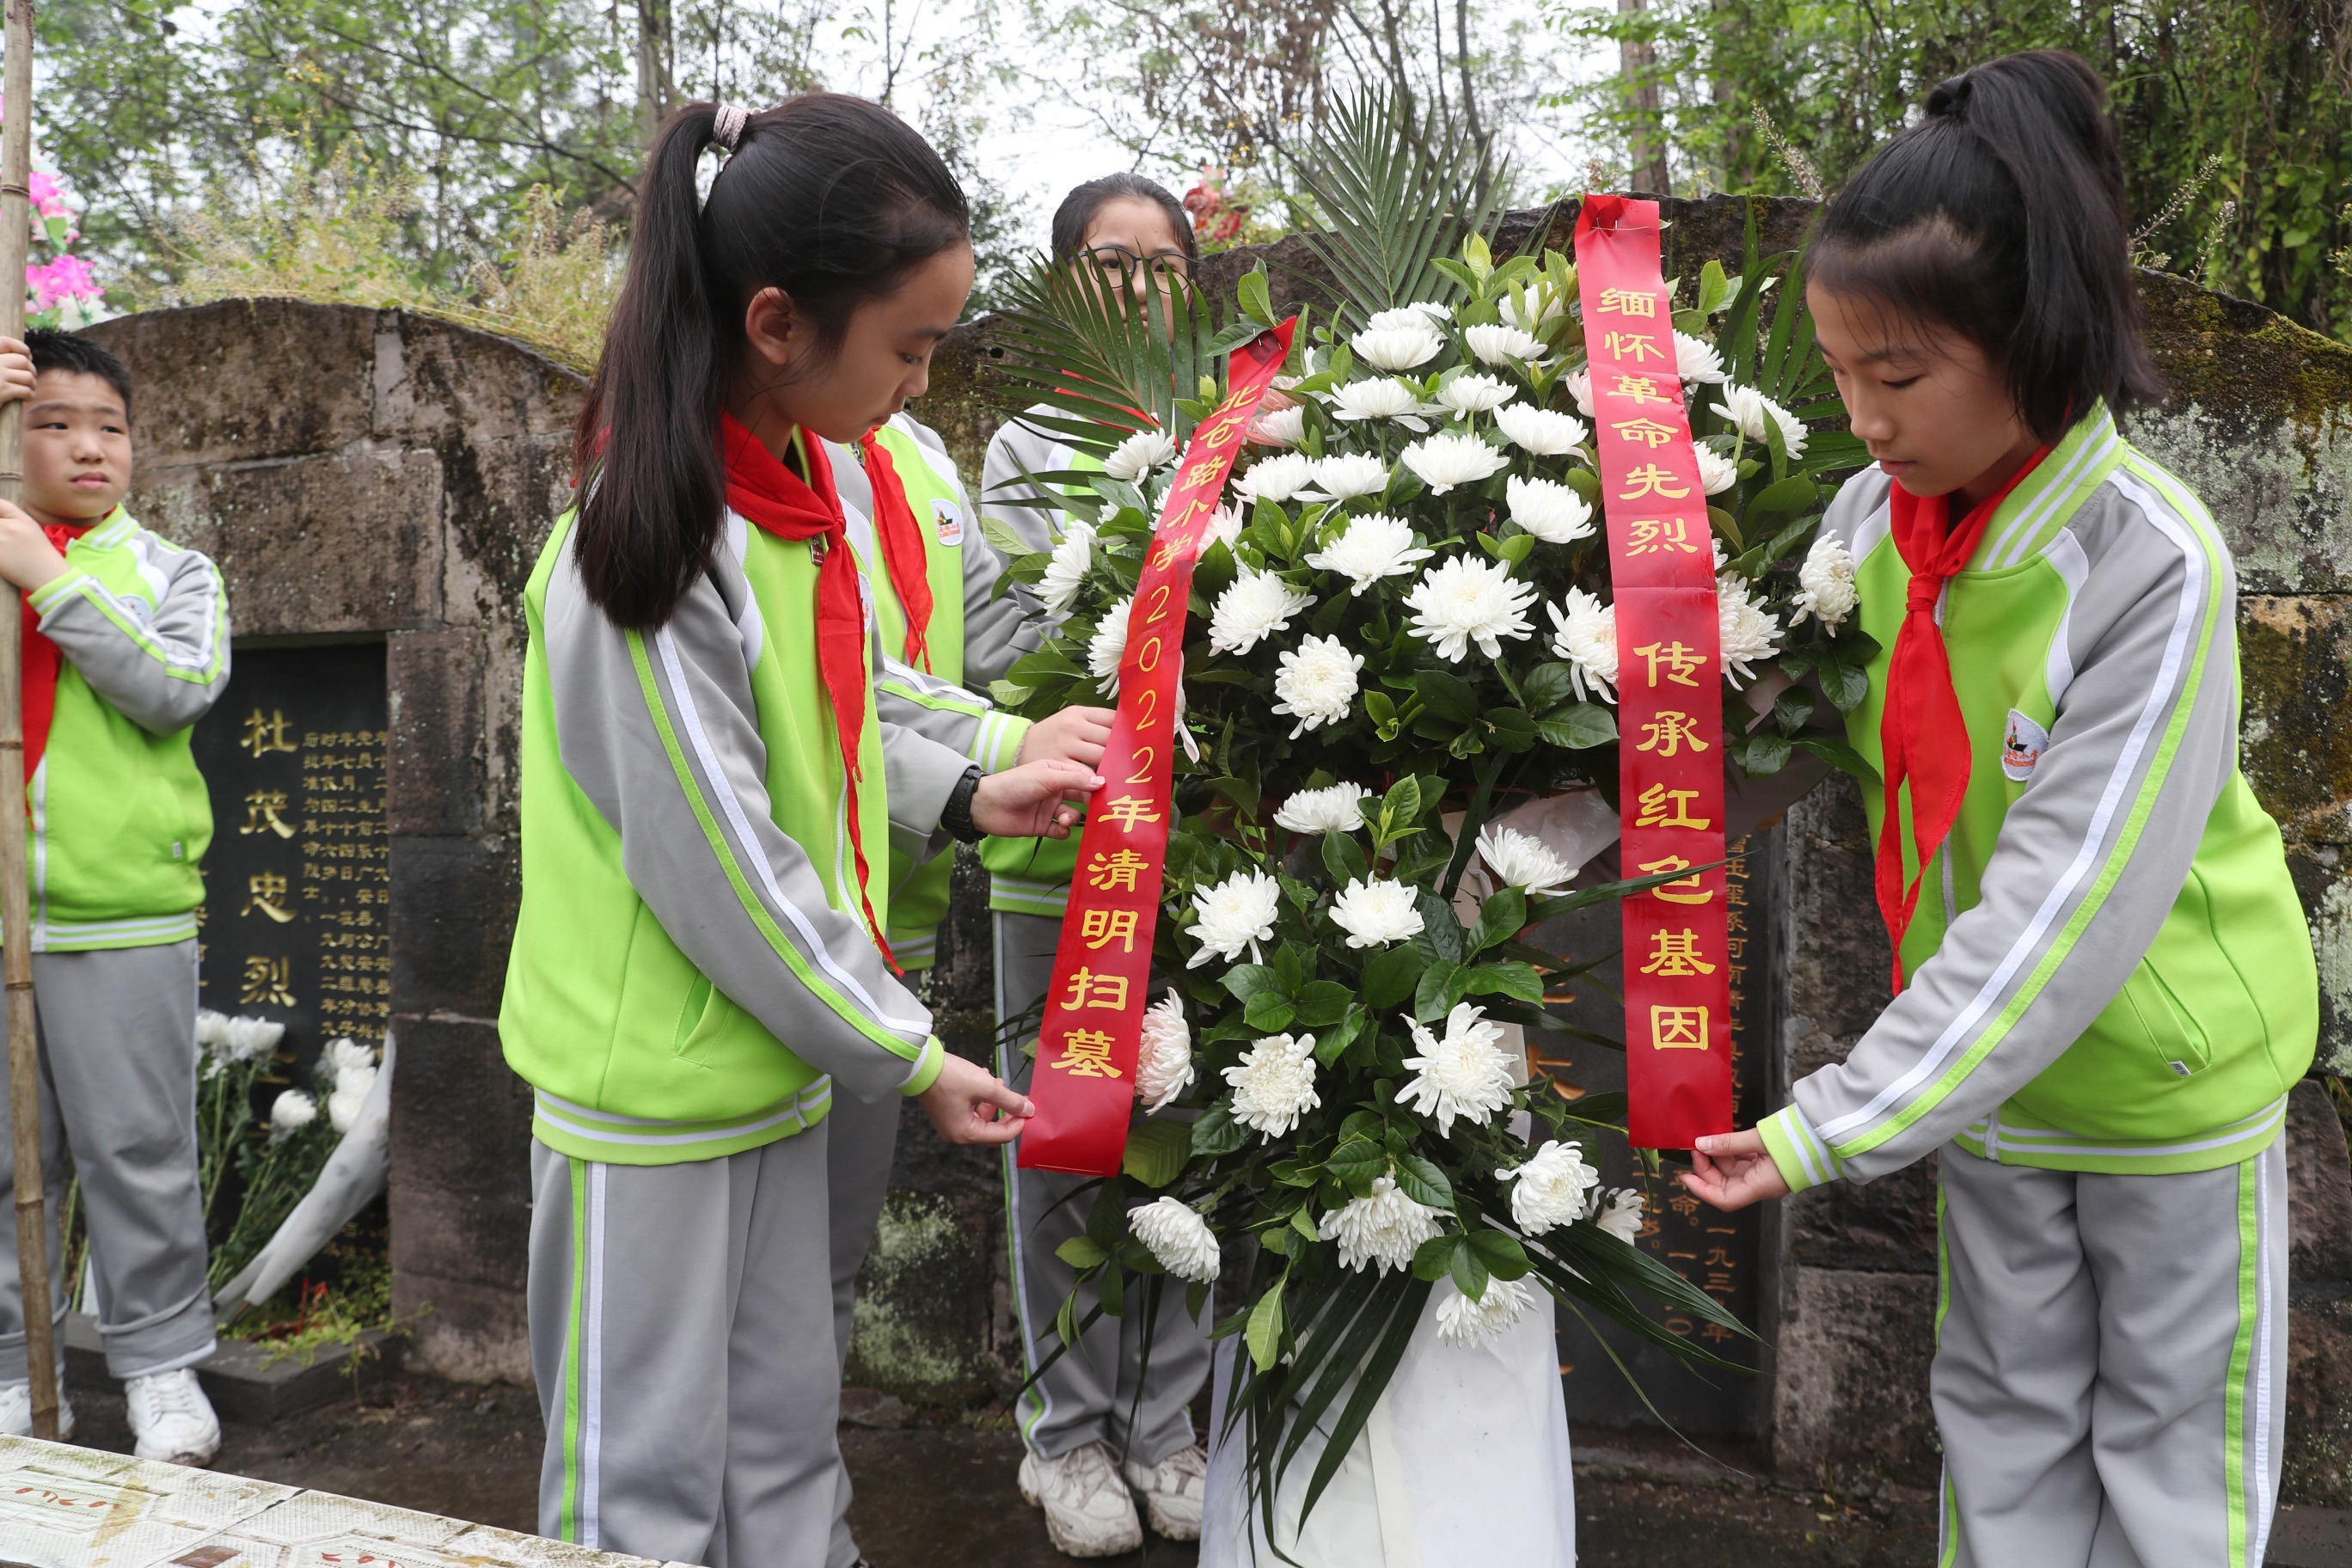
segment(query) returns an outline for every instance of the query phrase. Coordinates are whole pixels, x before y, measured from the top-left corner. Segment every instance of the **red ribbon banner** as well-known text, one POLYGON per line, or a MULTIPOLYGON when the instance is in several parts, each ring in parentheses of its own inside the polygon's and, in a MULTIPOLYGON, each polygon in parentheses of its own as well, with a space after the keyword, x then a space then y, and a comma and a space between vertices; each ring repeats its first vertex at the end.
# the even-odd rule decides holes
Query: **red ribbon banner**
POLYGON ((1733 1131, 1729 963, 1726 908, 1721 666, 1711 525, 1677 372, 1670 300, 1662 279, 1658 204, 1614 195, 1587 195, 1577 220, 1575 248, 1612 575, 1618 667, 1622 871, 1630 878, 1714 866, 1622 900, 1630 1142, 1636 1147, 1687 1149, 1697 1136, 1733 1131))
POLYGON ((1232 354, 1229 395, 1192 433, 1178 479, 1171 490, 1132 600, 1114 726, 1099 771, 1107 782, 1088 810, 1045 1012, 1031 1089, 1035 1113, 1018 1142, 1019 1167, 1109 1177, 1121 1170, 1134 1096, 1134 1074, 1157 927, 1171 804, 1173 729, 1191 581, 1202 542, 1255 414, 1289 352, 1295 323, 1287 321, 1232 354))

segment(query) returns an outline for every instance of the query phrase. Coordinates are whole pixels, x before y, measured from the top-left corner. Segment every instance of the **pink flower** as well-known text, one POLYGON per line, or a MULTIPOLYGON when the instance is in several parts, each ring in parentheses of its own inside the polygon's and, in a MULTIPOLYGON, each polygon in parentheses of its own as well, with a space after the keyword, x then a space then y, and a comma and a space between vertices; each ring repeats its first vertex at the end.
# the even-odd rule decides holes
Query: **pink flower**
POLYGON ((32 204, 42 217, 59 217, 68 216, 70 210, 61 187, 53 176, 42 171, 35 170, 29 174, 29 192, 32 204))
POLYGON ((34 309, 47 310, 68 300, 98 300, 102 295, 88 263, 79 256, 67 254, 44 264, 26 266, 26 282, 34 296, 34 309))

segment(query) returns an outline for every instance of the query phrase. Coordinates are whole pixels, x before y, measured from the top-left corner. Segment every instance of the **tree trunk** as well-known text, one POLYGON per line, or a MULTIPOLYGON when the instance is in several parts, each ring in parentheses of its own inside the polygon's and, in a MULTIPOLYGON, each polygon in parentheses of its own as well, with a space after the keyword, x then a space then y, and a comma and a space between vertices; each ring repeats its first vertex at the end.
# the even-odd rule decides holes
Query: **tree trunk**
MULTIPOLYGON (((1670 190, 1654 50, 1647 40, 1629 36, 1621 39, 1621 71, 1624 83, 1624 96, 1633 120, 1629 143, 1630 187, 1663 195, 1670 190)), ((1635 16, 1646 12, 1647 0, 1617 0, 1620 16, 1635 16)))
POLYGON ((673 106, 675 96, 671 70, 673 53, 673 20, 669 0, 637 0, 638 33, 635 59, 638 116, 641 138, 648 150, 660 125, 673 106))

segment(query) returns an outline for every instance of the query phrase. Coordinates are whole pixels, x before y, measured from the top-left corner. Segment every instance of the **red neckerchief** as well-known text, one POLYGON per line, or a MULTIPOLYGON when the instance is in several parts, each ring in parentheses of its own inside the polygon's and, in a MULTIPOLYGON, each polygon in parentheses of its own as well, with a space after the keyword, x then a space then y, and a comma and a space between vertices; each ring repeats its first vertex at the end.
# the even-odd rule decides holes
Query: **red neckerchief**
MULTIPOLYGON (((28 784, 40 766, 54 718, 57 687, 62 666, 62 655, 57 645, 39 630, 40 614, 32 607, 26 594, 23 613, 21 679, 25 777, 28 784)), ((77 525, 43 524, 43 532, 62 556, 72 542, 98 526, 98 522, 77 525)))
POLYGON ((867 894, 868 868, 863 845, 857 794, 860 780, 859 742, 865 720, 868 657, 865 612, 856 562, 847 543, 845 517, 821 443, 808 438, 799 444, 810 473, 804 482, 731 416, 722 410, 720 421, 728 506, 764 531, 785 541, 808 541, 818 562, 815 615, 818 675, 830 700, 845 780, 845 814, 864 917, 877 948, 897 967, 867 894))
POLYGON ((876 431, 867 431, 859 445, 873 497, 873 520, 888 576, 906 619, 903 658, 910 664, 930 668, 927 633, 934 602, 928 578, 927 544, 887 447, 877 439, 876 431))
POLYGON ((1948 527, 1948 497, 1917 498, 1895 482, 1890 492, 1890 533, 1909 576, 1906 610, 1888 666, 1881 732, 1885 804, 1875 867, 1877 901, 1894 949, 1893 986, 1898 995, 1906 986, 1901 946, 1916 908, 1927 868, 1959 813, 1971 776, 1971 749, 1936 611, 1947 584, 1971 560, 1992 517, 2008 494, 2049 455, 2047 447, 2036 451, 1995 493, 1974 507, 1956 529, 1948 527), (1908 784, 1913 842, 1920 875, 1906 885, 1903 864, 1900 792, 1908 784))

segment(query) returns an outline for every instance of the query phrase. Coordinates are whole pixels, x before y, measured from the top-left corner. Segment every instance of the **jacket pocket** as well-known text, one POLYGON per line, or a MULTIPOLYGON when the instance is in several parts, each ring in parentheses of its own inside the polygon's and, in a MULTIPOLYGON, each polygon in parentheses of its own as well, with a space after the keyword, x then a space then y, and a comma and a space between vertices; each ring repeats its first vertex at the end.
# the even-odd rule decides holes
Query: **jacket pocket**
POLYGON ((674 1030, 671 1050, 673 1058, 701 1064, 711 1037, 710 1016, 714 1003, 724 1007, 726 1001, 706 976, 697 973, 681 1006, 674 1030))
POLYGON ((2212 1042, 2189 1008, 2184 1005, 2153 963, 2142 962, 2120 994, 2121 1011, 2135 1026, 2140 1042, 2165 1073, 2177 1078, 2189 1078, 2212 1065, 2212 1042))

